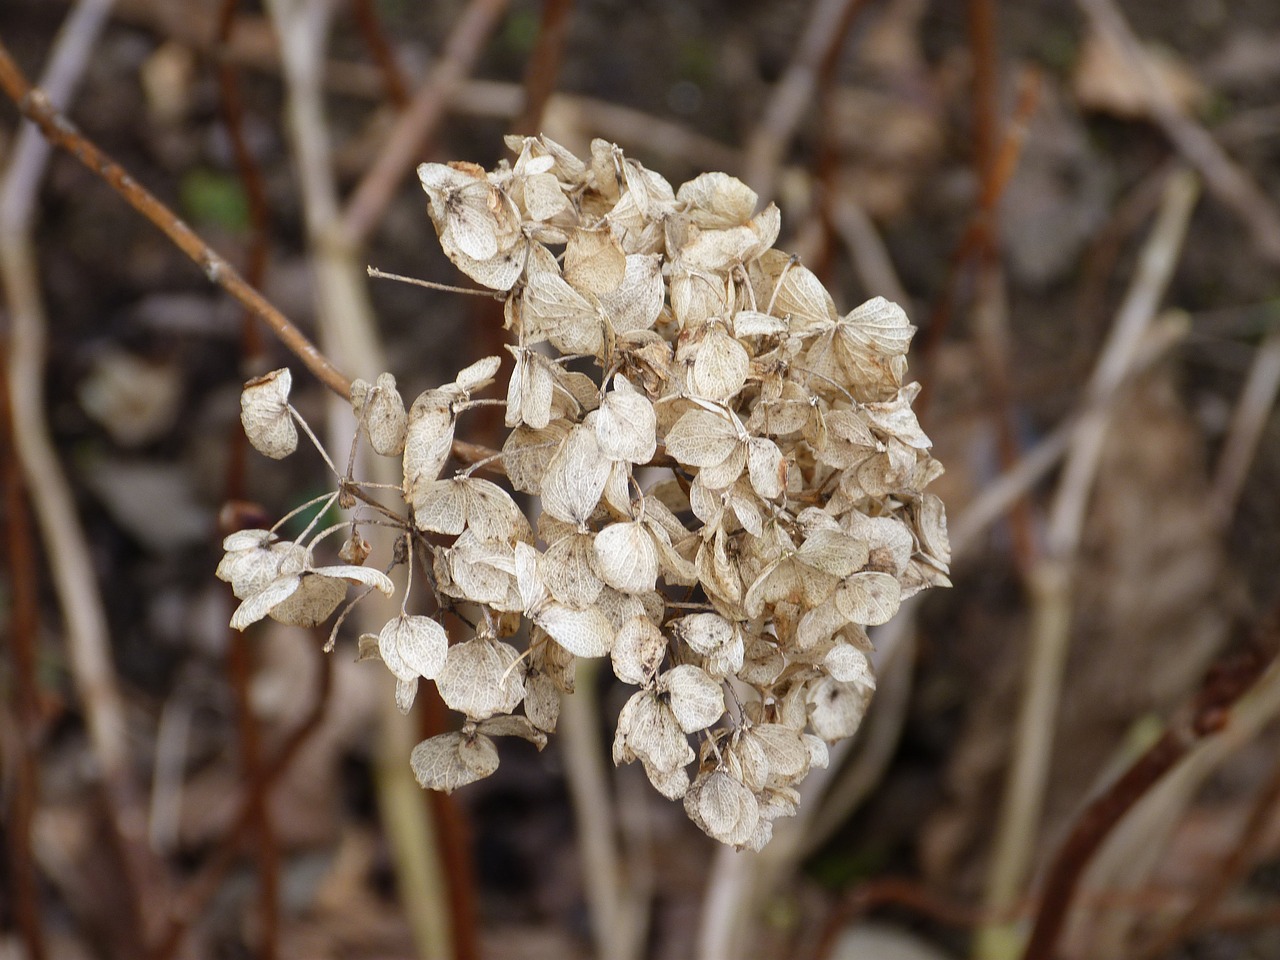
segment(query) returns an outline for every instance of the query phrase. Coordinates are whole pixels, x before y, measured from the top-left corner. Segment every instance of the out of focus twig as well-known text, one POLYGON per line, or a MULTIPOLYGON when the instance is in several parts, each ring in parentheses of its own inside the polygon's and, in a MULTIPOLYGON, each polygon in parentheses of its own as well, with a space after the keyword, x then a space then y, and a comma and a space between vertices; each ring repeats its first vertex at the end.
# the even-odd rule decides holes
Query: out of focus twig
POLYGON ((389 103, 396 109, 403 109, 409 102, 408 84, 395 56, 395 51, 387 39, 380 22, 375 0, 353 0, 352 7, 359 29, 380 73, 384 95, 389 103))
POLYGON ((347 203, 341 219, 341 236, 346 243, 357 247, 369 236, 438 125, 455 90, 471 69, 507 6, 507 0, 471 0, 447 41, 443 55, 429 73, 399 117, 378 157, 361 181, 347 203))
POLYGON ((1255 859, 1259 846, 1280 802, 1280 764, 1275 764, 1267 780, 1255 798, 1234 846, 1213 872, 1209 883, 1198 895, 1191 907, 1172 925, 1135 954, 1135 960, 1153 960, 1166 954, 1178 944, 1211 925, 1215 914, 1225 898, 1245 874, 1255 859))
POLYGON ((547 105, 554 91, 563 59, 568 37, 570 17, 574 6, 574 0, 543 0, 542 14, 536 42, 527 64, 524 76, 524 107, 510 129, 513 134, 536 135, 540 130, 547 105))
MULTIPOLYGON (((248 202, 250 233, 245 271, 247 283, 260 290, 264 283, 269 245, 269 211, 264 178, 244 135, 244 105, 236 69, 224 59, 215 64, 219 90, 219 105, 238 174, 248 202)), ((253 809, 254 850, 259 884, 259 957, 272 960, 278 955, 280 861, 266 793, 257 797, 253 809)), ((236 707, 240 760, 246 783, 257 778, 262 760, 261 737, 249 694, 253 673, 250 639, 241 631, 228 628, 226 668, 236 707)), ((228 440, 230 452, 227 464, 225 497, 228 501, 243 500, 248 443, 238 424, 228 440)), ((259 328, 251 312, 245 309, 241 319, 241 370, 256 372, 264 349, 259 328)), ((222 0, 218 21, 218 43, 224 46, 230 41, 239 0, 222 0)))
POLYGON ((0 365, 0 481, 3 485, 3 520, 9 593, 8 626, 12 707, 0 706, 0 714, 6 721, 0 736, 0 768, 8 772, 0 781, 0 810, 4 810, 4 836, 12 897, 12 915, 30 960, 45 960, 47 953, 38 876, 32 849, 32 828, 40 791, 40 768, 37 760, 42 728, 37 669, 39 619, 38 585, 35 577, 37 549, 30 519, 28 498, 15 448, 6 369, 0 365))
MULTIPOLYGON (((124 704, 112 660, 107 620, 87 538, 78 518, 73 493, 57 457, 44 412, 44 379, 47 321, 39 284, 33 238, 40 187, 51 151, 34 126, 25 126, 11 151, 0 192, 0 267, 10 321, 6 386, 14 452, 37 518, 64 621, 69 667, 82 708, 121 865, 123 892, 138 950, 146 944, 150 927, 142 904, 162 895, 163 885, 156 876, 159 866, 146 850, 144 817, 127 738, 124 704)), ((47 118, 58 115, 53 103, 69 103, 80 82, 111 7, 111 0, 83 0, 69 13, 43 76, 49 93, 35 92, 0 43, 0 87, 48 134, 48 127, 30 112, 38 103, 47 118)))
POLYGON ((597 683, 595 664, 580 660, 573 695, 562 696, 560 727, 567 784, 574 809, 583 873, 584 894, 591 913, 592 930, 597 956, 625 960, 638 956, 641 944, 635 935, 638 905, 627 896, 628 880, 619 853, 614 801, 608 789, 607 758, 601 748, 598 726, 598 699, 595 688, 597 683))
POLYGON ((164 934, 148 960, 167 960, 177 952, 189 927, 203 916, 209 903, 220 889, 228 872, 236 863, 252 831, 256 807, 290 768, 297 755, 319 729, 329 704, 333 679, 332 659, 316 643, 317 668, 311 708, 276 751, 259 766, 256 777, 246 785, 245 795, 218 848, 193 879, 186 884, 169 913, 164 934))
POLYGON ((1257 349, 1231 419, 1225 441, 1215 468, 1207 507, 1212 518, 1221 526, 1226 527, 1234 513, 1280 388, 1280 324, 1271 330, 1257 349))
POLYGON ((1274 265, 1280 263, 1280 212, 1275 203, 1222 148, 1208 131, 1182 110, 1158 73, 1152 66, 1148 55, 1115 0, 1076 0, 1100 37, 1142 78, 1153 119, 1186 160, 1204 178, 1206 190, 1230 209, 1245 224, 1259 252, 1274 265))
POLYGON ((787 69, 769 97, 759 121, 748 138, 745 149, 744 180, 766 201, 775 194, 777 174, 792 140, 811 104, 824 66, 838 56, 858 13, 868 0, 815 0, 804 30, 787 69))
MULTIPOLYGON (((323 347, 340 357, 359 375, 371 379, 387 367, 369 297, 365 272, 356 255, 357 244, 344 232, 324 101, 323 74, 332 10, 326 0, 268 0, 267 6, 280 36, 289 134, 307 231, 308 251, 315 277, 314 303, 323 347)), ((417 739, 411 721, 387 699, 380 704, 380 735, 375 767, 375 787, 396 874, 397 891, 420 956, 440 960, 453 954, 452 919, 449 912, 448 876, 442 865, 436 821, 405 760, 417 739)), ((328 412, 328 432, 332 449, 348 449, 354 440, 355 425, 349 404, 333 402, 328 412)), ((388 611, 366 601, 354 613, 362 631, 378 631, 388 611)), ((399 485, 400 471, 389 461, 378 457, 366 466, 374 481, 390 486, 399 485)))

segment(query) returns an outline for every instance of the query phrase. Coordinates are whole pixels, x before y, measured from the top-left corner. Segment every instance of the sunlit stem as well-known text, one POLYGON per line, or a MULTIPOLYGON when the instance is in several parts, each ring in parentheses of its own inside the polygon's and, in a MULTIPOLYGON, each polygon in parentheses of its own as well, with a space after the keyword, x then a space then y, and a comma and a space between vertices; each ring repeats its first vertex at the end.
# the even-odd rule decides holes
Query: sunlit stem
POLYGON ((409 598, 412 587, 413 577, 413 555, 412 542, 409 536, 406 534, 402 541, 405 545, 405 551, 407 555, 407 569, 406 584, 401 606, 401 617, 405 616, 407 609, 407 602, 409 598))
POLYGON ((311 521, 306 530, 296 541, 300 542, 306 534, 315 524, 320 516, 322 516, 337 499, 339 494, 335 492, 330 494, 323 494, 311 499, 300 505, 282 517, 271 527, 269 532, 273 533, 292 518, 302 513, 314 505, 322 501, 327 501, 324 506, 311 521))
POLYGON ((287 408, 293 418, 310 440, 336 478, 341 480, 343 475, 339 472, 328 454, 303 417, 290 403, 287 408))
POLYGON ((775 304, 786 276, 792 267, 799 263, 799 259, 798 255, 793 254, 783 268, 776 282, 767 307, 764 312, 769 315, 772 315, 775 304))
POLYGON ((430 289, 483 297, 498 300, 505 300, 506 294, 501 292, 463 287, 439 283, 387 272, 381 270, 372 266, 367 266, 367 275, 372 278, 393 280, 430 289))

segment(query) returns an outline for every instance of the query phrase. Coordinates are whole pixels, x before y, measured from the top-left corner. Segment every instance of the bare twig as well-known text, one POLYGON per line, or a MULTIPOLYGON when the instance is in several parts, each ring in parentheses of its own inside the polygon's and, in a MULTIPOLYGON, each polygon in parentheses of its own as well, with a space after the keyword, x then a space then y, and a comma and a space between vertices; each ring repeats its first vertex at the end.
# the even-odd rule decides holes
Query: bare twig
MULTIPOLYGON (((164 893, 158 864, 146 849, 144 816, 127 739, 124 705, 111 657, 107 621, 87 539, 79 521, 71 488, 58 459, 45 417, 43 385, 47 320, 38 282, 33 237, 38 197, 51 150, 34 127, 26 126, 11 153, 0 194, 0 265, 11 324, 6 361, 13 444, 40 528, 65 625, 68 658, 102 784, 113 845, 120 856, 122 886, 138 950, 148 939, 149 923, 141 904, 164 893)), ((50 92, 33 97, 26 80, 0 43, 0 85, 24 110, 36 98, 48 113, 57 116, 51 102, 67 103, 79 83, 112 4, 103 0, 87 0, 76 5, 65 23, 44 76, 50 92)))
POLYGON ((866 4, 866 0, 815 0, 807 23, 788 68, 774 89, 755 128, 749 136, 745 150, 744 179, 766 201, 774 195, 776 177, 788 148, 814 97, 820 75, 825 65, 839 54, 858 13, 866 4))
MULTIPOLYGON (((440 846, 440 855, 447 877, 453 940, 453 960, 481 960, 482 955, 477 917, 475 866, 473 862, 472 832, 469 819, 452 795, 439 791, 427 791, 427 796, 439 828, 437 832, 440 846)), ((421 728, 424 739, 450 731, 449 710, 433 683, 421 692, 422 718, 421 728)))
POLYGON ((397 121, 383 149, 347 203, 341 222, 341 234, 345 243, 358 247, 373 230, 442 118, 456 87, 470 71, 507 5, 506 0, 472 0, 446 43, 444 54, 431 71, 397 121))
POLYGON ((1185 314, 1173 312, 1153 325, 1143 342, 1127 378, 1114 388, 1086 403, 1025 454, 1017 463, 983 486, 981 491, 950 526, 949 534, 954 566, 973 549, 978 537, 1051 471, 1066 453, 1085 414, 1113 403, 1117 392, 1127 387, 1132 379, 1149 369, 1186 335, 1188 324, 1185 314))
POLYGON ((1214 471, 1208 506, 1212 518, 1221 526, 1226 527, 1234 513, 1280 388, 1280 328, 1270 331, 1257 350, 1232 416, 1225 441, 1214 471))
POLYGON ((75 128, 73 124, 57 111, 43 91, 31 87, 4 46, 0 42, 0 88, 16 103, 23 114, 37 124, 47 139, 67 151, 119 193, 127 202, 166 234, 180 250, 201 267, 209 279, 220 286, 271 328, 278 338, 330 389, 345 397, 349 395, 350 382, 300 331, 241 276, 228 262, 209 246, 170 210, 75 128))
POLYGON ((852 197, 837 194, 829 199, 829 213, 832 225, 850 254, 855 270, 864 289, 870 293, 883 296, 900 304, 910 315, 912 311, 910 299, 898 276, 883 240, 870 217, 852 197))
POLYGON ((568 37, 569 20, 574 6, 574 0, 543 0, 542 15, 536 42, 526 67, 524 78, 524 107, 510 129, 515 134, 534 135, 539 132, 547 105, 554 91, 560 70, 568 37))
MULTIPOLYGON (((263 286, 269 246, 269 210, 264 178, 244 135, 244 106, 236 70, 224 59, 216 63, 220 109, 240 179, 248 199, 250 230, 248 257, 245 270, 247 282, 255 288, 263 286)), ((278 953, 280 861, 266 793, 256 798, 253 808, 254 851, 258 869, 260 918, 258 954, 266 960, 274 960, 278 953)), ((249 638, 241 631, 228 629, 226 669, 236 706, 241 765, 247 782, 257 778, 262 762, 259 726, 253 714, 249 692, 253 670, 249 638)), ((226 501, 243 500, 248 443, 238 424, 228 441, 230 452, 227 466, 226 501)), ((256 372, 264 347, 259 328, 251 312, 245 309, 241 322, 241 370, 256 372)), ((218 18, 218 43, 226 46, 233 31, 238 0, 223 0, 218 18)))

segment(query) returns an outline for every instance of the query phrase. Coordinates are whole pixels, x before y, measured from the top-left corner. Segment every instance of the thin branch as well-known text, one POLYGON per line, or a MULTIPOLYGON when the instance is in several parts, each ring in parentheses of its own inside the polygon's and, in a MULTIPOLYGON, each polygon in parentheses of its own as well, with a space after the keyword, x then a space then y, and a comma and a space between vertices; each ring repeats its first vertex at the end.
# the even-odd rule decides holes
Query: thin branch
POLYGON ((1268 829, 1280 800, 1280 764, 1275 764, 1266 782, 1255 798, 1243 827, 1232 849, 1213 872, 1211 880, 1179 920, 1172 924, 1170 928, 1136 953, 1136 960, 1153 960, 1164 955, 1197 932, 1208 928, 1223 901, 1256 859, 1264 833, 1268 829))
MULTIPOLYGON (((244 134, 244 105, 236 69, 224 59, 214 65, 219 89, 219 107, 231 146, 236 169, 248 200, 250 233, 246 271, 246 281, 255 288, 263 286, 269 248, 269 207, 264 177, 244 134)), ((253 806, 254 852, 258 871, 260 916, 258 955, 265 960, 273 960, 279 953, 280 859, 266 793, 253 806)), ((248 637, 242 631, 228 629, 227 678, 235 699, 241 765, 246 781, 257 779, 262 763, 261 736, 249 693, 253 674, 252 655, 248 637)), ((247 439, 238 424, 229 439, 225 497, 228 502, 244 499, 248 446, 247 439)), ((263 337, 251 311, 244 310, 241 319, 241 370, 257 370, 264 351, 263 337)), ((229 43, 233 32, 238 0, 223 0, 219 11, 217 41, 222 47, 229 43)))
POLYGON ((236 863, 252 832, 256 806, 264 804, 268 792, 287 772, 302 749, 319 729, 328 706, 333 684, 332 659, 316 645, 317 668, 311 708, 276 752, 260 766, 254 779, 249 782, 235 817, 226 829, 225 836, 217 850, 195 878, 188 882, 169 913, 167 926, 158 946, 152 953, 150 960, 168 960, 178 951, 188 927, 203 916, 209 903, 218 892, 228 872, 236 863))
MULTIPOLYGON (((119 856, 122 887, 135 949, 143 949, 150 925, 142 903, 161 900, 165 886, 160 877, 161 866, 146 848, 145 824, 126 731, 124 703, 112 661, 107 620, 87 538, 79 521, 71 486, 58 459, 45 415, 44 380, 47 320, 38 280, 33 238, 38 199, 51 150, 34 127, 25 126, 12 149, 0 193, 0 265, 10 320, 6 362, 13 446, 37 518, 64 622, 66 651, 101 783, 110 830, 108 840, 119 856)), ((39 94, 40 103, 53 114, 52 102, 67 103, 81 80, 112 5, 106 0, 87 0, 76 5, 66 20, 44 74, 50 95, 39 94)), ((29 84, 0 44, 0 85, 25 107, 29 84)))
POLYGON ((1258 347, 1232 416, 1224 444, 1214 471, 1208 505, 1211 517, 1224 528, 1233 516, 1280 389, 1280 325, 1269 333, 1258 347))
POLYGON ((323 384, 343 397, 349 396, 350 382, 290 321, 255 289, 220 255, 210 247, 187 225, 85 136, 55 108, 43 91, 31 86, 0 41, 0 86, 26 117, 35 123, 49 141, 67 151, 121 195, 130 205, 166 234, 175 245, 204 271, 209 280, 217 284, 265 323, 323 384))
POLYGON ((569 22, 575 0, 543 0, 542 16, 536 41, 524 74, 524 107, 510 129, 513 134, 536 135, 541 129, 543 117, 557 82, 567 42, 569 22))
POLYGON ((470 71, 507 6, 507 0, 472 0, 447 41, 444 52, 397 121, 383 149, 350 198, 342 215, 341 234, 346 243, 357 247, 369 236, 438 125, 456 88, 470 71))

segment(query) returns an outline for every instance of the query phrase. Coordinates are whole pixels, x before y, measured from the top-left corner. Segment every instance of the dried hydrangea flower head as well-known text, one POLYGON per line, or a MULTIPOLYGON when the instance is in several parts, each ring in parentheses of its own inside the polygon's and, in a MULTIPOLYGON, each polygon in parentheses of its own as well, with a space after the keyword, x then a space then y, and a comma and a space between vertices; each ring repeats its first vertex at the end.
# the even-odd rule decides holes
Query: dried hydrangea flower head
MULTIPOLYGON (((465 718, 460 730, 423 741, 409 758, 422 785, 448 791, 488 775, 499 765, 493 737, 517 735, 542 746, 557 722, 560 694, 572 693, 575 657, 606 657, 618 680, 636 688, 621 711, 613 746, 615 763, 640 762, 657 791, 683 803, 692 822, 723 843, 758 849, 770 839, 774 819, 796 813, 799 781, 827 760, 827 744, 854 735, 875 687, 867 628, 890 620, 905 597, 947 582, 949 553, 943 504, 924 488, 942 472, 911 408, 919 385, 903 383, 912 328, 899 306, 878 297, 841 316, 821 281, 794 257, 774 249, 781 216, 741 182, 723 173, 706 173, 676 189, 604 140, 582 161, 545 137, 510 138, 517 159, 490 172, 466 162, 418 168, 443 250, 465 275, 503 295, 513 364, 503 400, 480 397, 500 374, 500 357, 485 358, 405 407, 391 374, 354 385, 351 400, 372 450, 402 460, 404 511, 396 557, 429 591, 426 615, 403 612, 360 643, 361 656, 382 660, 397 679, 397 702, 407 711, 421 679, 434 681, 445 703, 465 718), (499 454, 449 472, 459 418, 477 403, 504 403, 508 436, 499 454), (451 645, 441 622, 447 610, 476 627, 451 645), (481 465, 500 469, 506 484, 473 476, 481 465), (534 525, 514 498, 541 505, 534 525)), ((242 628, 262 616, 313 624, 335 611, 352 583, 390 591, 386 573, 363 566, 369 550, 358 529, 372 517, 359 482, 334 470, 339 489, 319 507, 354 506, 341 566, 313 565, 315 543, 338 527, 283 543, 270 531, 243 531, 228 537, 219 573, 243 600, 233 622, 242 628)), ((243 423, 256 447, 277 458, 295 447, 297 413, 288 403, 288 370, 246 385, 243 423)))

